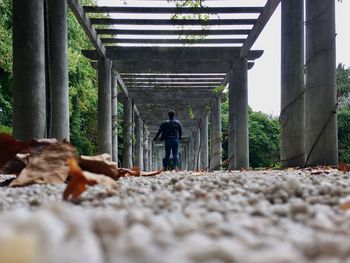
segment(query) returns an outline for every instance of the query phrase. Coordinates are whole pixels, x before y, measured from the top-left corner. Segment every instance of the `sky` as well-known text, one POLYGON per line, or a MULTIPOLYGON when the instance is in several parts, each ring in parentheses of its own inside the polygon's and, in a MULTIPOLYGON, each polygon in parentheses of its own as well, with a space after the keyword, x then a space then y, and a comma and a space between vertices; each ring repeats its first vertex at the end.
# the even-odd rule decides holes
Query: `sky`
MULTIPOLYGON (((271 115, 278 116, 280 112, 280 57, 281 59, 280 33, 281 29, 280 24, 281 18, 279 5, 275 12, 251 49, 260 49, 264 50, 263 56, 255 61, 255 65, 248 73, 248 103, 254 111, 261 111, 271 115)), ((342 2, 336 1, 336 28, 337 36, 336 41, 337 63, 343 63, 346 67, 350 67, 350 53, 348 50, 350 46, 350 30, 347 28, 350 23, 350 0, 342 0, 342 2)), ((246 6, 262 6, 265 0, 237 0, 223 1, 217 0, 213 3, 226 4, 230 3, 234 6, 238 4, 246 6)), ((143 0, 136 1, 134 0, 125 0, 128 5, 140 6, 145 3, 160 6, 161 1, 143 0)), ((122 3, 124 0, 98 0, 99 5, 112 5, 117 3, 122 3)), ((162 2, 166 4, 167 1, 162 2)))

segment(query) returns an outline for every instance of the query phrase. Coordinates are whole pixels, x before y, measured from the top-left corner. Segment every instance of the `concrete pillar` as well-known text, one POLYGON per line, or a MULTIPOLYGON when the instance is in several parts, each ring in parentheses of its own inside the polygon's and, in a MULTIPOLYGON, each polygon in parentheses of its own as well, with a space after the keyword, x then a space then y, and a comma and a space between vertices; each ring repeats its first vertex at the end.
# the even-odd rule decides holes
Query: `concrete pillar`
POLYGON ((116 75, 114 75, 112 70, 112 160, 116 162, 118 162, 118 99, 117 97, 118 93, 117 89, 118 85, 116 75))
POLYGON ((132 166, 135 166, 136 160, 135 156, 136 150, 136 120, 137 116, 135 108, 136 108, 135 104, 133 102, 132 119, 131 131, 132 149, 132 166))
POLYGON ((162 152, 163 152, 163 148, 164 147, 160 148, 158 146, 157 153, 158 167, 161 169, 163 169, 163 160, 162 162, 163 157, 162 152))
POLYGON ((149 132, 148 143, 148 170, 154 170, 152 169, 153 165, 153 157, 152 159, 153 153, 153 147, 152 143, 153 141, 151 136, 149 132))
POLYGON ((211 133, 210 135, 211 143, 210 169, 211 171, 216 170, 221 170, 222 160, 222 136, 221 125, 221 97, 217 97, 211 107, 211 115, 210 113, 211 119, 211 133))
POLYGON ((208 167, 209 166, 208 161, 208 116, 206 116, 201 119, 200 132, 200 170, 206 170, 208 167))
POLYGON ((193 158, 194 158, 193 164, 194 164, 193 170, 199 170, 200 168, 199 163, 200 165, 200 130, 199 128, 195 130, 194 139, 194 154, 193 158))
POLYGON ((181 170, 187 171, 188 169, 188 156, 189 150, 188 143, 185 143, 183 146, 183 161, 181 165, 181 170))
POLYGON ((98 126, 98 151, 100 154, 105 153, 112 155, 112 123, 111 100, 111 68, 112 64, 110 60, 106 58, 100 58, 98 65, 98 126))
POLYGON ((338 161, 337 119, 336 78, 336 47, 335 40, 336 36, 335 29, 335 0, 306 0, 306 89, 305 96, 306 144, 306 160, 305 165, 310 166, 320 164, 325 164, 336 165, 338 161))
POLYGON ((44 2, 40 0, 25 1, 21 0, 12 0, 13 8, 13 133, 16 138, 22 140, 30 140, 33 138, 42 138, 46 137, 46 102, 45 79, 45 50, 44 27, 44 2))
POLYGON ((304 77, 304 13, 303 0, 282 0, 282 12, 281 16, 282 22, 281 31, 281 43, 282 47, 281 58, 281 112, 280 116, 281 126, 281 142, 280 155, 282 167, 288 167, 303 166, 305 161, 305 127, 304 94, 305 92, 304 77))
POLYGON ((186 148, 187 149, 186 154, 186 169, 184 170, 189 171, 190 169, 190 163, 191 165, 190 159, 190 155, 191 157, 190 152, 191 154, 190 150, 191 146, 190 145, 190 141, 188 141, 186 148))
POLYGON ((124 103, 123 120, 124 118, 124 145, 123 160, 123 164, 124 168, 132 168, 132 127, 133 123, 132 122, 132 113, 133 107, 131 98, 125 98, 124 103))
POLYGON ((157 149, 158 148, 154 147, 153 152, 153 170, 157 170, 161 168, 158 167, 157 154, 157 149))
POLYGON ((195 137, 191 136, 189 138, 189 148, 188 165, 188 169, 190 170, 194 170, 194 138, 195 137))
POLYGON ((149 139, 149 133, 146 127, 145 126, 143 131, 144 133, 144 138, 143 142, 144 146, 143 152, 144 158, 143 162, 144 164, 144 168, 146 171, 149 170, 149 139))
POLYGON ((52 111, 51 136, 60 140, 65 139, 69 140, 69 101, 68 66, 67 17, 67 2, 59 0, 47 0, 48 6, 49 48, 49 54, 48 58, 49 62, 49 70, 51 94, 52 111))
POLYGON ((139 167, 142 170, 144 170, 144 163, 143 165, 144 157, 144 149, 143 145, 144 137, 144 130, 143 123, 142 119, 138 116, 136 114, 135 119, 135 166, 139 167))
POLYGON ((233 61, 233 68, 230 73, 231 77, 229 84, 229 126, 228 143, 229 169, 247 169, 249 166, 249 153, 248 130, 248 103, 247 80, 247 63, 246 59, 237 59, 233 61))

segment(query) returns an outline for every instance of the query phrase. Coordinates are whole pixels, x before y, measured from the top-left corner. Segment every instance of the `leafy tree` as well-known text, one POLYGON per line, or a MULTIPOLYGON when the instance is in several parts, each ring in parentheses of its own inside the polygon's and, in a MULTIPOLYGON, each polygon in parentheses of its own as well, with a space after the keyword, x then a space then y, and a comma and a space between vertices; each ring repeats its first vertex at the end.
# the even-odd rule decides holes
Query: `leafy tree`
POLYGON ((344 64, 340 63, 337 68, 337 85, 339 105, 339 110, 337 118, 338 118, 338 142, 339 160, 342 162, 350 163, 350 97, 350 68, 345 68, 344 64))
POLYGON ((338 116, 338 141, 339 159, 341 162, 350 163, 350 108, 348 107, 339 111, 338 116))
MULTIPOLYGON (((259 167, 273 167, 279 162, 279 139, 280 131, 278 119, 261 112, 254 112, 249 106, 248 111, 249 140, 249 150, 250 166, 254 168, 259 167)), ((222 116, 223 144, 223 158, 224 168, 227 167, 228 153, 228 100, 226 99, 221 106, 222 116)))
POLYGON ((350 68, 345 68, 345 64, 339 63, 337 67, 336 73, 337 91, 338 98, 340 102, 340 107, 341 107, 347 104, 349 105, 349 101, 348 101, 350 90, 350 68))
POLYGON ((11 92, 12 78, 12 23, 11 0, 0 0, 0 59, 0 120, 0 124, 3 128, 0 130, 7 131, 11 131, 10 126, 12 126, 12 96, 11 92))
POLYGON ((253 168, 260 167, 273 167, 280 161, 279 150, 280 125, 277 117, 270 116, 261 112, 255 112, 251 110, 249 112, 249 152, 250 164, 253 168))

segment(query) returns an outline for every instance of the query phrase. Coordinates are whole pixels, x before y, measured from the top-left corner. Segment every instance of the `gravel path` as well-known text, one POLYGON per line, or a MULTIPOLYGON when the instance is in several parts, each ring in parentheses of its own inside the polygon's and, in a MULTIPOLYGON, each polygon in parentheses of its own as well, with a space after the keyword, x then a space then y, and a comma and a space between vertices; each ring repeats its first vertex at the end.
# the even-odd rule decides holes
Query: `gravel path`
POLYGON ((65 185, 35 185, 19 188, 0 187, 0 262, 33 263, 80 263, 127 262, 144 263, 234 263, 238 262, 247 263, 297 263, 308 262, 331 263, 339 262, 350 263, 350 211, 344 212, 338 208, 340 203, 350 199, 350 176, 332 169, 326 173, 313 174, 309 171, 289 171, 232 172, 208 173, 164 173, 157 177, 147 178, 128 177, 119 179, 117 193, 108 193, 102 186, 94 186, 84 193, 77 204, 73 204, 61 201, 65 185))

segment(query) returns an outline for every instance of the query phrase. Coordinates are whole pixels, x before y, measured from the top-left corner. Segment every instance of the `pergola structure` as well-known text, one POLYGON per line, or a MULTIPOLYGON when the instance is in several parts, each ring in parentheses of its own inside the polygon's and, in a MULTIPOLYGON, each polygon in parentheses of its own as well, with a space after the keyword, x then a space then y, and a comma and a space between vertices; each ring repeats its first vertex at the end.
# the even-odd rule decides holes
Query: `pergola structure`
MULTIPOLYGON (((123 167, 136 165, 145 170, 161 168, 161 147, 151 141, 169 109, 174 109, 183 125, 184 133, 180 154, 183 168, 191 170, 198 169, 221 169, 221 116, 220 107, 223 87, 229 87, 229 127, 228 133, 229 169, 249 168, 247 72, 264 52, 251 48, 278 5, 282 2, 282 35, 281 160, 283 166, 298 166, 337 163, 336 93, 335 80, 335 22, 334 0, 306 0, 306 60, 304 64, 304 0, 261 0, 261 6, 232 6, 228 0, 225 7, 216 7, 215 1, 207 0, 208 6, 192 8, 188 7, 168 7, 140 6, 82 6, 78 0, 68 0, 69 5, 93 45, 94 49, 82 51, 98 72, 98 148, 100 153, 111 153, 115 161, 118 157, 117 114, 117 101, 122 100, 124 104, 124 140, 123 167), (182 15, 206 15, 205 19, 187 18, 182 15), (95 14, 107 14, 101 18, 95 14), (122 91, 118 94, 117 85, 122 91), (304 84, 304 65, 306 77, 304 84)), ((13 0, 14 25, 14 135, 20 139, 27 139, 49 135, 58 139, 69 138, 67 52, 67 34, 66 1, 27 0, 13 0), (52 126, 47 127, 47 92, 50 97, 52 126), (48 67, 50 73, 48 90, 46 71, 48 67)))

